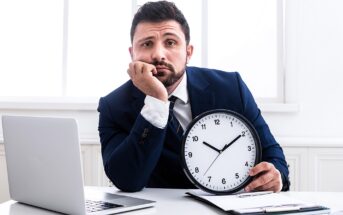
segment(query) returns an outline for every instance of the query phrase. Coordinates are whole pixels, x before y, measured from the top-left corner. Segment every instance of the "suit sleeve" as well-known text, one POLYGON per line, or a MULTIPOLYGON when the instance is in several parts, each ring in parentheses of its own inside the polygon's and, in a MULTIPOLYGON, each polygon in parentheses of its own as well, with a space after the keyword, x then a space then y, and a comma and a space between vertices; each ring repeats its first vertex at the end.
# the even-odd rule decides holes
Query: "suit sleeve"
POLYGON ((106 98, 101 98, 99 102, 99 127, 98 127, 102 149, 102 154, 105 173, 118 189, 128 192, 134 192, 143 189, 147 184, 151 174, 157 163, 162 150, 166 129, 161 129, 154 126, 146 120, 144 118, 141 114, 138 115, 131 130, 125 129, 121 126, 124 122, 117 122, 121 119, 114 114, 121 114, 113 112, 106 98))
POLYGON ((270 130, 267 124, 263 118, 259 109, 251 93, 248 88, 242 80, 239 74, 237 72, 237 77, 240 87, 240 91, 242 99, 243 104, 244 114, 252 123, 257 131, 261 141, 262 149, 262 160, 272 163, 280 172, 282 178, 283 186, 282 190, 284 191, 289 190, 290 183, 289 180, 289 172, 288 168, 283 151, 279 144, 277 143, 270 130))

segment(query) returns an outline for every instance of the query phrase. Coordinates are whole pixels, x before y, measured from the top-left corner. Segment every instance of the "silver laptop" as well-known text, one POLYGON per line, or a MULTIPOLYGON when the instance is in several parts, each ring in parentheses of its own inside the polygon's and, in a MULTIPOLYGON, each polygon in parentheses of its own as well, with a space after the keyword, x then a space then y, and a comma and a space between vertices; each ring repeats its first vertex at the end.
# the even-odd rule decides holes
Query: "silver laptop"
POLYGON ((147 200, 97 191, 84 189, 81 161, 80 149, 77 124, 75 119, 65 118, 32 117, 20 116, 3 116, 2 121, 5 151, 8 174, 10 195, 13 200, 27 204, 59 212, 70 214, 110 214, 154 206, 155 202, 147 200))

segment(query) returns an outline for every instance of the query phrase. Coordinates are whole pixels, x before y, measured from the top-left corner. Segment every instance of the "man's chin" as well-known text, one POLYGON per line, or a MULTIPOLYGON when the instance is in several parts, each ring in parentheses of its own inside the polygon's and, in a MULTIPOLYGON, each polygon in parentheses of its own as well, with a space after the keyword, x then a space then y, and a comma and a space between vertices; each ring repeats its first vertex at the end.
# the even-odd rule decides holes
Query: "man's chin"
POLYGON ((157 71, 157 74, 153 76, 158 77, 162 77, 166 75, 166 73, 162 71, 157 71))

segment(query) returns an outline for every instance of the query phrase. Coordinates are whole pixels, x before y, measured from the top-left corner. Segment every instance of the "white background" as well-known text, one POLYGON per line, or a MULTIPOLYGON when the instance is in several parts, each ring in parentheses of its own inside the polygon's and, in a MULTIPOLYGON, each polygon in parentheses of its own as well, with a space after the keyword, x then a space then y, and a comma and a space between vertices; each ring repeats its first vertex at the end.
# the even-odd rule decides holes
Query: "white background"
MULTIPOLYGON (((343 86, 342 82, 343 72, 343 13, 340 12, 343 7, 343 1, 337 0, 287 0, 286 5, 286 21, 285 38, 286 42, 285 53, 286 62, 285 66, 287 71, 285 75, 285 102, 296 104, 298 108, 294 108, 289 112, 278 111, 284 109, 265 108, 265 104, 261 104, 263 114, 275 136, 279 138, 304 138, 311 142, 313 138, 334 138, 341 142, 343 138, 343 131, 341 123, 343 120, 343 86)), ((20 109, 20 105, 2 103, 0 106, 0 114, 19 114, 42 115, 70 116, 75 117, 79 120, 80 126, 81 138, 98 138, 97 129, 98 114, 96 111, 96 104, 86 104, 89 110, 78 110, 79 106, 69 105, 64 105, 62 109, 57 103, 56 108, 46 108, 49 110, 14 110, 20 109), (60 110, 67 108, 76 110, 60 110)), ((44 104, 33 104, 32 108, 44 109, 44 104)))

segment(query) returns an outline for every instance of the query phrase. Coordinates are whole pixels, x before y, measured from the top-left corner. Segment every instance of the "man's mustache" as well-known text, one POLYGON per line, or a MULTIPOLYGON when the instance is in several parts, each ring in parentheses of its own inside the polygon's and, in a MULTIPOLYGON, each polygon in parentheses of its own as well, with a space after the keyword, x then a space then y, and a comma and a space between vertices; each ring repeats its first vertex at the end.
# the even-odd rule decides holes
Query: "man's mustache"
POLYGON ((175 70, 172 64, 170 64, 164 61, 156 61, 158 60, 154 61, 151 63, 155 66, 166 66, 170 71, 175 72, 175 70))

